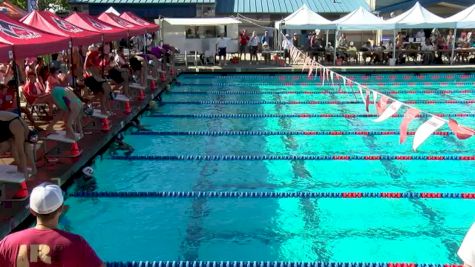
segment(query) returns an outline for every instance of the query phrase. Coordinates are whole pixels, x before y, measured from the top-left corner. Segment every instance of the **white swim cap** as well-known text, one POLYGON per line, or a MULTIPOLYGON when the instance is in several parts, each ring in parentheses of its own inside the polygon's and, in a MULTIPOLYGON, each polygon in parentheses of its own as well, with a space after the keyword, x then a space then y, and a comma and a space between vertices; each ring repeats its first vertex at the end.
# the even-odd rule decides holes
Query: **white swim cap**
POLYGON ((88 166, 89 167, 86 167, 82 169, 82 173, 87 176, 90 177, 94 174, 94 171, 92 167, 88 166))

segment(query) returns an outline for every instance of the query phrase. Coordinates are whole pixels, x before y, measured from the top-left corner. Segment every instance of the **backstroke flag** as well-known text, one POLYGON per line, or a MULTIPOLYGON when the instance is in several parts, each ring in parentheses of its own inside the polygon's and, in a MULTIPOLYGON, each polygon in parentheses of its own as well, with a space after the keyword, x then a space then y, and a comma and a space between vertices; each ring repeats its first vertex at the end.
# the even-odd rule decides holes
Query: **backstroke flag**
POLYGON ((414 151, 434 132, 443 125, 445 124, 445 121, 438 117, 434 116, 420 126, 419 127, 416 132, 414 138, 413 145, 413 149, 414 151))

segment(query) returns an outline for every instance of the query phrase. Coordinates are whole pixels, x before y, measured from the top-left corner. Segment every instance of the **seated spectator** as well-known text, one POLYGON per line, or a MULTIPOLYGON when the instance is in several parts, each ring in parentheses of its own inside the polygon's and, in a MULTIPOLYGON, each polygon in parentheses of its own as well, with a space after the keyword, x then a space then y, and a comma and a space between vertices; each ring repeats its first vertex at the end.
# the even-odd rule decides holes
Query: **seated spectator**
POLYGON ((435 56, 435 49, 431 42, 429 38, 427 38, 421 47, 421 51, 423 52, 423 64, 432 64, 434 60, 435 56))
POLYGON ((360 49, 360 50, 362 53, 363 62, 366 63, 368 58, 370 59, 369 63, 371 63, 373 59, 373 53, 371 43, 368 41, 364 43, 360 49))
POLYGON ((262 51, 261 53, 264 59, 265 64, 269 64, 270 63, 271 53, 270 55, 270 50, 269 46, 267 42, 264 42, 262 46, 262 51))
POLYGON ((348 60, 353 59, 358 62, 358 51, 352 40, 351 42, 350 40, 349 45, 346 51, 348 56, 348 60))
MULTIPOLYGON (((31 174, 36 174, 36 167, 33 155, 33 151, 27 143, 35 143, 39 140, 36 131, 30 131, 27 125, 18 114, 6 111, 0 111, 0 154, 9 150, 11 150, 17 164, 18 172, 25 174, 25 179, 29 179, 28 165, 31 169, 31 174)), ((1 262, 1 256, 0 258, 0 264, 1 262)), ((5 265, 0 265, 1 266, 7 266, 5 265)))
POLYGON ((384 53, 385 47, 383 42, 381 41, 379 45, 376 45, 376 43, 373 47, 373 62, 374 64, 379 63, 383 63, 385 62, 384 53))

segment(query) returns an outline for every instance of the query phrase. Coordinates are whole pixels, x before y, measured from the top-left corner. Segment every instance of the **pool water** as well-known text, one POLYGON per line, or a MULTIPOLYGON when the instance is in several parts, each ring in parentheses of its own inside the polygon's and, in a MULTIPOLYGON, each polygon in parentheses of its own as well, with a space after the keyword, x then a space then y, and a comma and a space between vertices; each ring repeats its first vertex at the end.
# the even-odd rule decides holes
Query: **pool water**
MULTIPOLYGON (((153 260, 213 260, 367 262, 457 263, 456 251, 466 231, 475 219, 475 201, 464 199, 350 199, 322 198, 316 199, 282 198, 249 199, 237 198, 70 198, 66 200, 70 208, 60 222, 63 228, 83 235, 103 259, 109 261, 153 260)), ((221 191, 284 192, 307 191, 316 192, 471 192, 475 186, 473 161, 396 161, 388 160, 366 161, 361 160, 347 161, 336 160, 316 161, 196 161, 116 160, 107 152, 95 159, 95 181, 77 180, 69 192, 88 190, 118 192, 144 191, 221 191)), ((403 145, 399 144, 399 135, 245 135, 222 136, 192 135, 139 135, 129 128, 124 140, 136 149, 133 155, 472 155, 475 138, 459 141, 453 136, 432 136, 414 153, 411 148, 413 135, 403 145)), ((155 116, 170 114, 343 114, 366 114, 364 104, 240 104, 163 104, 156 111, 144 113, 140 122, 151 130, 164 132, 207 131, 398 131, 401 118, 392 118, 380 123, 373 122, 373 118, 173 118, 155 116)), ((179 77, 180 85, 173 86, 170 92, 163 95, 164 102, 215 101, 349 101, 361 99, 358 94, 341 93, 350 89, 309 79, 303 74, 216 75, 200 74, 186 74, 179 77), (330 94, 287 93, 292 92, 314 92, 323 90, 334 92, 330 94)), ((401 91, 393 96, 400 100, 473 100, 474 74, 454 74, 436 73, 419 75, 405 74, 352 74, 352 78, 380 91, 401 91), (406 91, 418 89, 417 95, 406 91), (421 93, 430 89, 430 94, 421 93)), ((474 104, 423 104, 414 106, 435 113, 475 114, 474 104)), ((459 117, 456 121, 471 127, 475 126, 471 117, 459 117)), ((419 118, 410 124, 409 131, 415 131, 424 120, 419 118)), ((451 131, 445 126, 438 131, 451 131)))

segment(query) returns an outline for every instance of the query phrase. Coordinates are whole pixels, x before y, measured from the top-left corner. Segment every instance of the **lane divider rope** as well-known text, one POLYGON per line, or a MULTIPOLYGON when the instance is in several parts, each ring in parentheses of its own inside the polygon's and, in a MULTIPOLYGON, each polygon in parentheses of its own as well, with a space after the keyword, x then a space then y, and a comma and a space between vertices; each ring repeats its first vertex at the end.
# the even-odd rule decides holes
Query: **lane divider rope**
MULTIPOLYGON (((272 95, 289 94, 305 94, 309 95, 320 94, 354 94, 354 92, 344 91, 330 91, 326 90, 316 91, 257 91, 240 91, 236 90, 222 91, 182 91, 171 91, 167 94, 187 94, 210 95, 261 95, 268 94, 272 95)), ((465 90, 401 90, 381 91, 379 92, 386 94, 434 94, 438 95, 459 94, 471 94, 475 93, 475 90, 471 89, 465 90)))
MULTIPOLYGON (((316 135, 329 136, 354 135, 365 136, 388 135, 398 135, 401 133, 398 131, 316 131, 309 130, 305 131, 142 131, 132 132, 131 135, 154 136, 261 136, 284 135, 316 135)), ((454 135, 452 132, 441 131, 437 131, 433 133, 433 135, 444 136, 454 135)), ((413 135, 416 133, 413 131, 406 133, 409 135, 413 135)))
POLYGON ((327 160, 367 160, 365 161, 374 160, 401 160, 405 161, 420 160, 443 161, 449 160, 466 161, 475 161, 475 155, 394 155, 130 155, 128 156, 116 155, 109 157, 114 160, 132 160, 175 161, 195 160, 210 161, 252 161, 275 160, 310 160, 314 161, 327 160))
MULTIPOLYGON (((380 116, 376 114, 324 114, 326 113, 316 114, 305 113, 297 114, 260 114, 250 113, 248 114, 154 114, 148 115, 148 117, 163 118, 375 118, 380 116)), ((446 114, 433 114, 441 117, 475 117, 475 113, 448 113, 446 114)), ((423 114, 416 116, 422 118, 431 117, 426 114, 423 114)), ((396 114, 391 117, 403 117, 403 114, 396 114)))
POLYGON ((294 262, 272 261, 122 261, 120 262, 108 262, 105 264, 109 267, 464 267, 460 264, 445 264, 423 263, 391 262, 386 263, 382 262, 375 263, 373 262, 294 262))
POLYGON ((107 191, 102 192, 86 191, 81 191, 68 194, 69 197, 86 198, 167 198, 379 198, 402 199, 475 199, 475 193, 452 193, 430 192, 243 192, 229 191, 225 192, 221 191, 146 191, 111 192, 107 191))
MULTIPOLYGON (((222 101, 206 100, 202 101, 163 101, 159 104, 176 104, 199 105, 208 105, 212 104, 221 105, 256 105, 273 104, 290 105, 294 104, 327 105, 332 104, 336 105, 349 104, 361 104, 361 101, 352 100, 350 101, 337 101, 333 100, 329 101, 321 100, 295 101, 278 101, 258 100, 256 101, 250 100, 222 101)), ((405 103, 410 104, 471 104, 475 103, 475 100, 406 100, 405 103)))
MULTIPOLYGON (((181 86, 195 86, 218 87, 239 87, 252 88, 258 86, 313 86, 316 88, 320 88, 331 87, 337 85, 343 85, 343 83, 335 79, 333 84, 320 85, 316 85, 313 76, 310 82, 301 80, 292 81, 266 82, 225 82, 203 83, 180 83, 176 85, 181 86)), ((374 87, 377 86, 381 87, 394 86, 434 86, 441 87, 458 86, 456 87, 474 86, 475 82, 413 82, 415 81, 393 82, 388 83, 380 82, 369 82, 362 80, 361 85, 374 87)), ((357 80, 356 78, 351 80, 357 80)))

